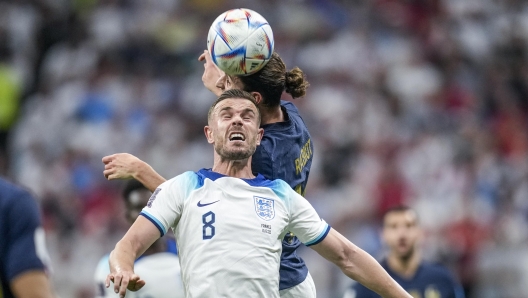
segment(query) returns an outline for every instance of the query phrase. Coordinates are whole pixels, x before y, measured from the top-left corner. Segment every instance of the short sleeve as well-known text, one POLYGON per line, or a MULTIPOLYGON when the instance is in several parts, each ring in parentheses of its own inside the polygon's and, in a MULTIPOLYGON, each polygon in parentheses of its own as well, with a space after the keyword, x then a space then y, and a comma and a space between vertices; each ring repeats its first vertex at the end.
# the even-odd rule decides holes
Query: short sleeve
POLYGON ((183 208, 183 203, 190 193, 190 192, 198 187, 199 183, 199 177, 193 172, 187 172, 176 177, 161 184, 153 193, 146 206, 145 206, 140 214, 149 220, 158 228, 161 236, 165 235, 169 228, 175 228, 180 219, 183 208))
POLYGON ((288 187, 290 222, 288 226, 288 230, 294 233, 299 238, 301 242, 308 246, 314 245, 320 243, 327 235, 331 227, 323 220, 319 216, 311 204, 307 200, 292 189, 288 187))
POLYGON ((9 243, 5 256, 7 279, 11 281, 18 275, 26 271, 39 269, 45 270, 44 262, 47 257, 43 235, 43 230, 40 225, 40 216, 37 204, 31 195, 24 191, 19 191, 7 215, 9 226, 7 236, 7 243, 9 243))

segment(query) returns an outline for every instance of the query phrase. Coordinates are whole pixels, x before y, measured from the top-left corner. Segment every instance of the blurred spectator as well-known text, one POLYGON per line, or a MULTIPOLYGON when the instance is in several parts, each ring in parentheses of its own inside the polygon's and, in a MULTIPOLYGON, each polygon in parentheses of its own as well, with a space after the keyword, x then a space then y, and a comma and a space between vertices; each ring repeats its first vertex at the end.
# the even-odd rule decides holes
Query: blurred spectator
POLYGON ((47 274, 51 268, 49 257, 46 250, 44 230, 42 229, 38 207, 33 197, 25 190, 5 180, 0 177, 0 236, 3 240, 0 244, 0 270, 2 274, 0 278, 0 296, 8 298, 54 298, 50 280, 47 274))
POLYGON ((20 81, 14 69, 11 65, 9 49, 5 48, 6 42, 6 33, 0 29, 0 174, 6 175, 7 167, 7 144, 9 132, 16 118, 20 101, 21 92, 22 90, 20 81))
MULTIPOLYGON (((380 263, 395 280, 410 294, 414 297, 418 297, 431 298, 435 297, 456 298, 463 298, 464 296, 461 286, 457 283, 451 273, 441 265, 429 263, 423 259, 420 245, 423 234, 419 222, 418 214, 413 210, 406 206, 398 205, 387 210, 382 219, 382 237, 384 242, 388 248, 388 254, 380 263)), ((369 298, 380 297, 378 295, 367 288, 356 282, 345 294, 343 298, 352 298, 358 297, 369 298)))

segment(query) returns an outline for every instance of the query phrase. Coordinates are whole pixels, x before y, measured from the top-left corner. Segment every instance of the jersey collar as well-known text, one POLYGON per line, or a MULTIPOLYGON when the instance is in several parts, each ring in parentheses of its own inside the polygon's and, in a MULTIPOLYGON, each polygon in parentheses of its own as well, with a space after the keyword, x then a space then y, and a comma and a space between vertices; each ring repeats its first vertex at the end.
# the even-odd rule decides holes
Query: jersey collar
MULTIPOLYGON (((206 178, 211 180, 214 181, 217 179, 224 177, 230 177, 225 175, 215 172, 210 168, 209 169, 203 168, 198 171, 197 174, 203 178, 206 178)), ((237 178, 242 180, 252 186, 259 186, 263 184, 267 179, 262 175, 259 173, 257 173, 255 178, 251 179, 237 178)))

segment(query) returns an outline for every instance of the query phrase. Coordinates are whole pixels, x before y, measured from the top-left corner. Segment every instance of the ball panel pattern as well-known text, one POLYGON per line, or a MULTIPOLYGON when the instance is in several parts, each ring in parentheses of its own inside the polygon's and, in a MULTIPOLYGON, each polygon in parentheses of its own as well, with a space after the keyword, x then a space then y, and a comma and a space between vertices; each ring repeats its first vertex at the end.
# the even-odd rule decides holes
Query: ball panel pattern
POLYGON ((266 20, 259 14, 249 9, 235 9, 226 12, 215 19, 209 31, 207 45, 215 64, 221 69, 227 73, 233 75, 247 75, 255 72, 262 68, 269 60, 273 51, 274 45, 273 34, 270 26, 266 20))

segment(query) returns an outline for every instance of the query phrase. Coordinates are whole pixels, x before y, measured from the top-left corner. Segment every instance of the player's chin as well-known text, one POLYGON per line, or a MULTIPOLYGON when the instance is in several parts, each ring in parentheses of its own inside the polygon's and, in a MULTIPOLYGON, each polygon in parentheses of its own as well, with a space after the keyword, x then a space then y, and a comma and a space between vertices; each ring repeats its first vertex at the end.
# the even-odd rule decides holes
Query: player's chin
POLYGON ((249 158, 254 152, 255 151, 250 149, 252 148, 247 148, 240 147, 236 148, 230 148, 226 150, 224 150, 223 155, 225 157, 231 160, 243 160, 249 158))
POLYGON ((410 258, 408 257, 412 256, 413 252, 414 251, 412 247, 405 247, 400 246, 397 250, 399 257, 405 259, 410 258))

